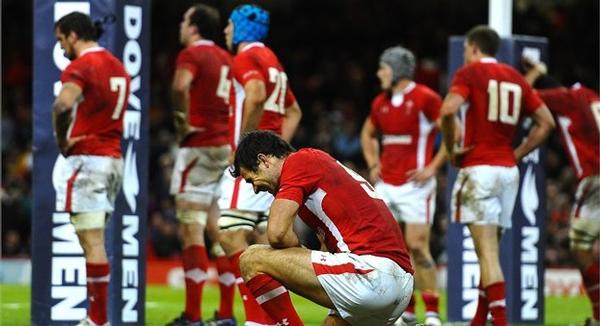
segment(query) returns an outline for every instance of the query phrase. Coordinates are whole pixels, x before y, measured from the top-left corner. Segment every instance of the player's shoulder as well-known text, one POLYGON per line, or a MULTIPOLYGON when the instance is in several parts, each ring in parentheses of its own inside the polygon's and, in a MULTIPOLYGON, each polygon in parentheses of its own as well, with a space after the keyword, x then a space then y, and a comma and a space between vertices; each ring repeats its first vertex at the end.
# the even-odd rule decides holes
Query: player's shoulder
POLYGON ((592 89, 585 86, 579 83, 576 83, 569 89, 570 93, 576 95, 582 95, 595 101, 600 100, 600 96, 597 92, 592 89))

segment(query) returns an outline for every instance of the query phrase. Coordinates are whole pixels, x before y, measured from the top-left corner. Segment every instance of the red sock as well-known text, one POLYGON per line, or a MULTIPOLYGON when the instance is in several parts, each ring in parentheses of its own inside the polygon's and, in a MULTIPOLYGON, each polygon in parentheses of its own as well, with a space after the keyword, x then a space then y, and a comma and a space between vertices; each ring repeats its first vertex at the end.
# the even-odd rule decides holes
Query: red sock
POLYGON ((108 263, 86 263, 86 264, 88 299, 89 303, 88 314, 90 319, 97 325, 104 325, 107 321, 107 299, 109 279, 110 271, 108 263))
POLYGON ((426 316, 438 316, 439 314, 439 307, 438 309, 439 301, 439 296, 437 292, 433 291, 425 290, 426 291, 421 291, 422 298, 424 302, 425 306, 426 316))
POLYGON ((259 324, 269 325, 274 323, 257 302, 255 298, 241 278, 241 274, 239 266, 239 258, 242 253, 243 252, 239 252, 230 257, 229 258, 230 264, 236 278, 236 282, 242 298, 247 322, 253 322, 259 324))
POLYGON ((416 320, 415 309, 415 298, 414 293, 413 293, 407 306, 401 316, 401 319, 407 322, 411 322, 416 320))
POLYGON ((259 274, 247 282, 248 287, 260 305, 278 325, 302 326, 303 323, 294 308, 287 290, 281 283, 266 274, 259 274))
POLYGON ((482 326, 486 325, 487 321, 488 309, 488 303, 486 295, 481 283, 479 285, 479 294, 477 308, 475 315, 472 320, 470 324, 472 326, 482 326))
POLYGON ((205 246, 195 245, 184 248, 182 257, 184 273, 185 273, 185 290, 186 297, 185 312, 186 320, 194 322, 201 320, 201 307, 202 292, 206 277, 206 273, 208 262, 208 258, 205 246))
POLYGON ((583 273, 582 271, 582 276, 585 288, 592 305, 594 319, 599 320, 600 287, 600 275, 599 262, 596 261, 589 266, 583 273))
POLYGON ((506 303, 505 300, 505 283, 502 281, 489 285, 485 288, 485 292, 488 300, 488 309, 490 310, 492 317, 492 323, 494 326, 507 325, 506 303))
POLYGON ((216 261, 220 293, 220 303, 218 312, 218 316, 222 318, 233 318, 233 304, 236 278, 228 258, 225 256, 217 256, 216 261))

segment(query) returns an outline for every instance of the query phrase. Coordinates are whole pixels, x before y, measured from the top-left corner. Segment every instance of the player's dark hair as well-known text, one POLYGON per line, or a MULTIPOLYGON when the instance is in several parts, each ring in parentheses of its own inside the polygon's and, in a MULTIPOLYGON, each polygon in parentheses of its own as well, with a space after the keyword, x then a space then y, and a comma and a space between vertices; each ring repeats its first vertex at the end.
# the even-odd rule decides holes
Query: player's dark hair
POLYGON ((213 7, 207 5, 201 4, 193 6, 194 10, 190 17, 190 25, 197 26, 199 34, 201 34, 203 38, 211 40, 216 40, 220 34, 221 29, 220 22, 220 15, 218 11, 213 7))
POLYGON ((80 39, 87 41, 97 41, 104 32, 102 25, 103 23, 108 21, 106 16, 103 20, 92 22, 90 16, 80 12, 72 12, 60 18, 55 24, 55 29, 58 28, 61 33, 67 36, 72 32, 75 32, 80 39))
POLYGON ((278 158, 283 158, 296 151, 291 145, 274 133, 269 131, 253 131, 244 135, 239 144, 236 151, 233 170, 229 171, 233 177, 238 177, 241 175, 240 170, 242 167, 251 171, 257 171, 259 163, 258 158, 258 154, 271 155, 278 158))
POLYGON ((495 56, 499 48, 500 44, 500 38, 496 31, 487 26, 483 25, 478 25, 469 30, 466 36, 467 38, 467 42, 477 45, 482 52, 487 55, 491 56, 495 56))
POLYGON ((546 89, 559 88, 564 86, 558 81, 552 77, 546 74, 543 74, 538 77, 533 84, 534 89, 546 89))

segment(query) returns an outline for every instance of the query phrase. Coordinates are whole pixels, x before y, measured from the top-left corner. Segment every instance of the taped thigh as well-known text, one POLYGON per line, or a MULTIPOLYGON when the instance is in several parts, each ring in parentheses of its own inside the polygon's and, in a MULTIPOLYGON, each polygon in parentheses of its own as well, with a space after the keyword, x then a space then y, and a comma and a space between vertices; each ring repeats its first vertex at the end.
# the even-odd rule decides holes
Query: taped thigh
POLYGON ((259 218, 259 213, 255 212, 251 212, 234 210, 224 210, 220 212, 220 217, 218 223, 220 231, 232 231, 242 229, 249 230, 251 231, 255 229, 259 218))

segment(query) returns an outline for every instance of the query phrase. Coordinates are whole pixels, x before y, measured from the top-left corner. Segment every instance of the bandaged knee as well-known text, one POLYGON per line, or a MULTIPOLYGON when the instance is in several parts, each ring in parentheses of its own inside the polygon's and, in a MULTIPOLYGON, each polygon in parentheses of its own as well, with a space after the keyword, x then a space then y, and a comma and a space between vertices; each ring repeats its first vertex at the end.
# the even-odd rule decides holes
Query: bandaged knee
POLYGON ((84 213, 75 213, 71 214, 70 219, 76 231, 82 230, 99 229, 104 229, 106 224, 107 216, 107 212, 88 212, 84 213))
POLYGON ((206 225, 208 217, 208 213, 206 211, 200 210, 181 209, 177 209, 177 217, 180 222, 184 224, 197 224, 206 225))
POLYGON ((234 210, 225 210, 221 212, 218 224, 220 231, 231 231, 238 230, 242 229, 251 231, 255 229, 258 218, 259 217, 257 212, 246 212, 234 210))

